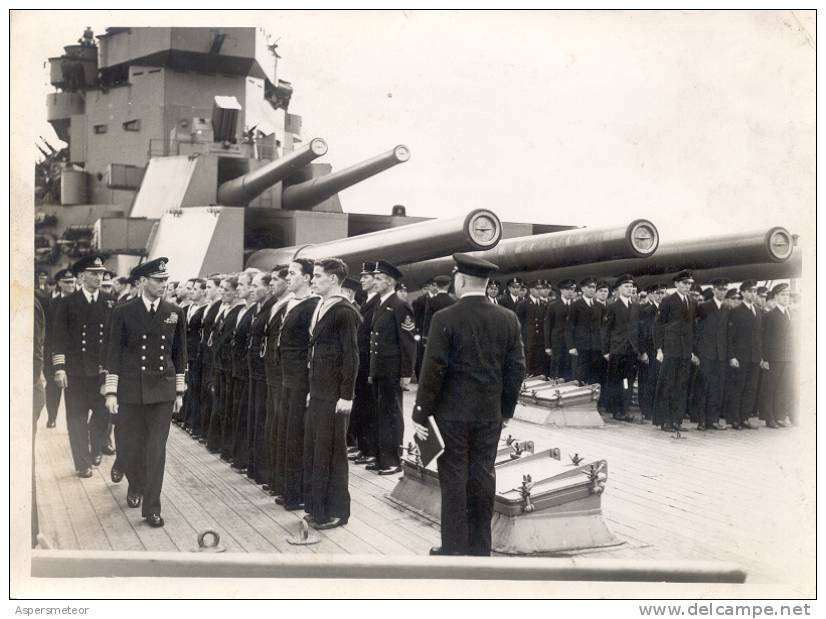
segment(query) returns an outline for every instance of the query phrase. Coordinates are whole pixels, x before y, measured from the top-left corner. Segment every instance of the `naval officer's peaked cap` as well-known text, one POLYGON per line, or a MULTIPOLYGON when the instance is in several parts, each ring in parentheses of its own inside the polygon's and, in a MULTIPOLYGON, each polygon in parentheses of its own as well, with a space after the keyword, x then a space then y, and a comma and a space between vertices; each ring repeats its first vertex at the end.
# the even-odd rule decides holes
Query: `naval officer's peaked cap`
MULTIPOLYGON (((456 263, 455 272, 465 274, 470 276, 487 278, 492 273, 498 271, 498 266, 493 263, 481 258, 462 253, 455 253, 451 256, 456 263)), ((508 282, 509 286, 513 280, 508 282)))
POLYGON ((168 258, 164 257, 160 257, 153 260, 149 261, 134 268, 131 273, 132 278, 136 280, 141 277, 168 278, 169 274, 167 268, 168 262, 168 258))

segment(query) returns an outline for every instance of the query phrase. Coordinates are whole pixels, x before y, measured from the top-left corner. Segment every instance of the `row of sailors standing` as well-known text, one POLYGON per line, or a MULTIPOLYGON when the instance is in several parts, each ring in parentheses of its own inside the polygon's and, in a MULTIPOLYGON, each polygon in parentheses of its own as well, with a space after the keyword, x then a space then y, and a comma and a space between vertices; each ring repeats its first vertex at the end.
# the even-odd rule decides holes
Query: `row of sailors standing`
POLYGON ((601 385, 599 409, 620 420, 632 421, 629 411, 634 383, 638 383, 638 399, 643 418, 665 431, 684 430, 683 419, 687 412, 699 430, 731 428, 755 429, 750 419, 758 415, 770 429, 798 423, 794 376, 794 322, 788 283, 775 285, 771 291, 750 280, 731 290, 727 279, 714 280, 705 291, 695 283, 692 272, 685 270, 674 277, 675 292, 667 297, 665 285, 654 285, 639 294, 632 275, 621 275, 612 285, 592 278, 559 282, 559 300, 549 301, 549 285, 541 279, 530 284, 530 295, 520 299, 521 280, 509 279, 506 294, 496 297, 496 288, 489 288, 490 300, 515 310, 522 325, 528 374, 601 385))
POLYGON ((190 280, 183 287, 189 297, 177 305, 169 294, 167 259, 159 258, 133 269, 132 290, 120 301, 99 291, 103 260, 94 255, 74 265, 83 286, 61 303, 54 325, 53 359, 57 382, 66 390, 68 432, 79 477, 89 477, 101 460, 99 444, 109 421, 114 419, 117 456, 110 473, 114 482, 128 478, 127 506, 140 507, 150 526, 163 526, 160 501, 167 436, 172 415, 197 440, 265 488, 287 510, 305 509, 309 523, 321 530, 346 524, 349 517, 348 457, 383 476, 400 472, 400 448, 403 434, 402 391, 412 375, 415 358, 415 325, 411 308, 395 291, 401 272, 388 262, 365 263, 360 283, 347 277, 347 266, 338 258, 315 262, 299 259, 268 274, 252 270, 237 274, 190 280), (89 329, 94 329, 94 347, 86 348, 89 329), (357 291, 367 296, 360 306, 353 302, 357 291))

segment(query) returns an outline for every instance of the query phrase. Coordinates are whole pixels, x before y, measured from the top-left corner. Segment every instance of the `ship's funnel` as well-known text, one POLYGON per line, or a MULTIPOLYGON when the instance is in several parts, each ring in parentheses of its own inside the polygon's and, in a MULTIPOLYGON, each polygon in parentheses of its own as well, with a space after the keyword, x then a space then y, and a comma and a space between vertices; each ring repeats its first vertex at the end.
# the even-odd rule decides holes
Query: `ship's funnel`
POLYGON ((287 176, 293 171, 306 165, 327 152, 327 144, 323 139, 315 138, 309 143, 287 155, 244 175, 221 184, 218 189, 218 203, 225 206, 245 206, 264 191, 287 176))
POLYGON ((410 151, 405 145, 399 145, 390 151, 342 170, 301 183, 287 187, 283 192, 282 203, 283 209, 304 210, 309 209, 342 190, 392 167, 408 160, 410 156, 410 151))

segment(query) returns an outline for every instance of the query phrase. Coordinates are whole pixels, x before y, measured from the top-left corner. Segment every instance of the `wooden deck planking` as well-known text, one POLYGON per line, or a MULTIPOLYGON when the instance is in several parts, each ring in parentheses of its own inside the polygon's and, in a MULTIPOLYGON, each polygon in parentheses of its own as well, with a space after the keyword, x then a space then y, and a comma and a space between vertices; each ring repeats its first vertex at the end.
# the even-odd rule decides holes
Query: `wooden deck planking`
MULTIPOLYGON (((751 582, 782 581, 784 563, 777 561, 778 554, 789 553, 783 535, 766 535, 767 526, 792 532, 814 506, 801 482, 810 462, 796 453, 814 440, 799 429, 687 433, 680 441, 647 425, 607 422, 603 428, 554 428, 513 420, 504 433, 535 442, 537 450, 560 447, 564 462, 574 451, 589 459, 607 459, 609 476, 602 508, 608 526, 624 544, 612 548, 583 551, 582 555, 618 558, 733 560, 749 570, 751 582)), ((37 434, 38 488, 42 528, 56 547, 100 548, 102 538, 109 547, 134 546, 136 538, 146 548, 164 547, 186 551, 194 549, 197 532, 210 528, 218 530, 228 551, 421 555, 439 542, 438 527, 386 500, 400 476, 380 477, 360 466, 350 465, 351 520, 346 527, 314 533, 323 540, 315 546, 291 546, 285 540, 296 532, 302 513, 287 512, 273 504, 272 498, 174 426, 169 437, 167 468, 163 496, 166 527, 157 531, 144 525, 138 510, 125 509, 125 483, 114 485, 108 481, 109 458, 91 481, 73 478, 66 431, 42 430, 37 434)), ((415 394, 407 393, 405 411, 408 419, 415 394)), ((405 443, 413 437, 408 421, 405 443)))

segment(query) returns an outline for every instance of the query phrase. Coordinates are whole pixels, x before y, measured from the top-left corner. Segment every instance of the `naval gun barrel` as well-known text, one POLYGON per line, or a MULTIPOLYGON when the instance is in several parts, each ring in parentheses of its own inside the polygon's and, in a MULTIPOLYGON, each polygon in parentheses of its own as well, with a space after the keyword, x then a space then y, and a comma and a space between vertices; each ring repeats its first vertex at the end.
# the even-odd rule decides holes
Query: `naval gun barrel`
POLYGON ((287 155, 239 177, 223 183, 219 186, 217 196, 219 205, 230 206, 245 206, 256 197, 273 185, 287 177, 293 171, 306 165, 327 152, 327 144, 323 139, 315 138, 307 144, 287 155))
POLYGON ((315 178, 308 181, 292 185, 284 189, 282 200, 283 208, 293 210, 305 210, 309 209, 342 190, 392 167, 408 160, 410 156, 410 150, 405 145, 398 145, 394 149, 339 171, 315 178))
MULTIPOLYGON (((657 251, 659 239, 657 230, 653 223, 646 219, 633 220, 629 225, 601 228, 582 228, 544 234, 506 239, 492 249, 473 254, 499 266, 501 273, 532 271, 554 267, 584 264, 620 258, 650 256, 657 251)), ((405 280, 408 285, 420 285, 436 275, 450 273, 454 263, 451 257, 443 257, 406 266, 402 269, 405 273, 405 280)))
POLYGON ((597 264, 585 264, 550 270, 523 269, 535 271, 531 273, 514 272, 515 276, 547 279, 554 281, 570 278, 578 280, 588 276, 601 276, 611 279, 625 272, 637 276, 676 273, 682 269, 701 270, 752 264, 785 263, 792 255, 795 243, 793 235, 784 227, 773 227, 753 231, 661 243, 654 257, 604 261, 597 264))
POLYGON ((502 225, 496 214, 486 209, 475 209, 465 216, 443 219, 437 219, 396 227, 319 244, 273 249, 260 250, 251 255, 246 266, 267 270, 277 265, 287 264, 296 258, 318 259, 332 257, 341 258, 353 272, 364 261, 382 259, 399 265, 456 252, 493 248, 500 241, 502 232, 502 225))

